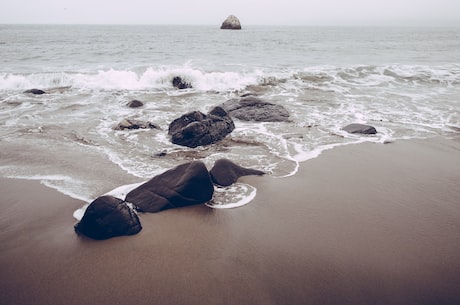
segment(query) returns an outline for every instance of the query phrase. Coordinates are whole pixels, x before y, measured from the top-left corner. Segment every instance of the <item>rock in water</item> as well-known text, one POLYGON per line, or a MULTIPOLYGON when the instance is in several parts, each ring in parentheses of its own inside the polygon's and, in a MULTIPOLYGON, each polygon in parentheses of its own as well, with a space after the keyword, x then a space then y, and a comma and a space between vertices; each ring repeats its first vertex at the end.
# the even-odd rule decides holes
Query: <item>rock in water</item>
POLYGON ((131 101, 126 105, 131 108, 135 108, 142 107, 144 105, 143 102, 142 102, 138 100, 133 100, 131 101))
POLYGON ((155 177, 128 193, 126 197, 126 201, 132 203, 140 212, 157 212, 165 209, 179 207, 201 204, 208 202, 213 197, 214 187, 210 175, 204 163, 200 161, 193 161, 193 162, 182 164, 155 177))
POLYGON ((227 111, 232 117, 245 121, 272 122, 289 122, 289 114, 287 110, 282 106, 271 103, 264 101, 257 97, 253 96, 247 96, 240 99, 232 99, 227 101, 220 106, 227 111))
POLYGON ((30 89, 23 92, 25 93, 39 95, 47 93, 45 91, 38 89, 30 89))
POLYGON ((102 196, 93 201, 86 210, 82 219, 75 227, 76 231, 88 237, 99 240, 107 239, 112 237, 136 234, 142 230, 141 224, 137 215, 123 200, 110 196, 102 196))
POLYGON ((206 115, 198 111, 194 111, 186 114, 175 120, 170 124, 168 133, 171 137, 172 143, 193 148, 199 146, 208 145, 221 140, 234 130, 235 126, 233 120, 228 115, 226 111, 220 107, 215 107, 206 115))
POLYGON ((121 121, 114 129, 117 130, 121 130, 130 129, 128 130, 137 129, 161 129, 159 126, 153 123, 147 121, 147 122, 126 118, 121 121))
POLYGON ((360 124, 353 123, 355 124, 350 124, 342 128, 345 131, 349 133, 356 134, 375 134, 377 133, 376 129, 372 126, 368 125, 360 124))
POLYGON ((229 15, 226 20, 222 23, 221 28, 222 29, 241 30, 241 25, 239 20, 236 16, 232 15, 229 15))
POLYGON ((178 89, 185 89, 192 88, 192 85, 189 83, 183 80, 181 77, 177 76, 175 78, 174 76, 172 83, 173 87, 177 88, 178 89))
POLYGON ((264 175, 265 173, 259 170, 247 168, 242 167, 238 165, 227 159, 220 159, 215 162, 213 167, 210 171, 211 178, 215 184, 223 186, 228 186, 236 182, 239 177, 250 175, 264 175))

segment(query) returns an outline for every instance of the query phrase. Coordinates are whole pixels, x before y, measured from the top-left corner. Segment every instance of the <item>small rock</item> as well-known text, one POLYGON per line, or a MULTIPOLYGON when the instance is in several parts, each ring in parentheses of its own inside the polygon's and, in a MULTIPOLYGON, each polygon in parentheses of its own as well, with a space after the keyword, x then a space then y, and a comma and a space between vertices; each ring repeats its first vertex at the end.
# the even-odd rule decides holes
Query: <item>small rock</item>
POLYGON ((177 76, 175 78, 174 76, 172 83, 173 87, 177 88, 178 89, 185 89, 192 88, 192 85, 189 83, 183 80, 181 77, 177 76))
POLYGON ((144 105, 143 102, 142 102, 138 100, 134 100, 130 101, 127 105, 128 107, 133 108, 138 108, 143 106, 144 105))
POLYGON ((25 91, 24 92, 24 93, 31 94, 39 95, 47 93, 45 91, 38 89, 30 89, 25 91))
POLYGON ((359 124, 355 123, 353 124, 349 124, 341 129, 349 133, 356 134, 375 134, 377 133, 376 129, 372 126, 363 124, 359 124))
POLYGON ((133 119, 130 119, 126 118, 121 121, 114 129, 117 130, 123 130, 127 129, 131 130, 136 129, 161 129, 159 126, 153 123, 149 122, 145 122, 133 119))
POLYGON ((264 101, 258 97, 252 96, 247 96, 240 99, 232 99, 227 101, 220 105, 224 109, 228 112, 230 116, 245 121, 272 122, 289 122, 289 113, 283 106, 264 101))
POLYGON ((250 175, 262 175, 266 174, 263 171, 247 168, 242 167, 238 165, 227 159, 220 159, 215 162, 213 167, 210 171, 211 178, 215 184, 222 186, 228 186, 236 182, 239 177, 250 175))

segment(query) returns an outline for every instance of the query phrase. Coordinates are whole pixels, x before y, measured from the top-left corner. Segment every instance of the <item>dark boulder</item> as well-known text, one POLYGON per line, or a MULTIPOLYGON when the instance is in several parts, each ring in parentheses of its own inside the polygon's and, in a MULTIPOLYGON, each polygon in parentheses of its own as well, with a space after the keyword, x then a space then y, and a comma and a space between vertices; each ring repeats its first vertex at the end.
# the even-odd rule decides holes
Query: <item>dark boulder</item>
POLYGON ((128 107, 133 108, 138 108, 143 106, 144 105, 143 102, 142 102, 138 100, 133 100, 128 103, 127 104, 128 107))
POLYGON ((227 111, 229 115, 235 118, 245 121, 274 122, 286 122, 290 121, 288 112, 283 106, 264 101, 257 97, 253 96, 247 96, 240 99, 232 99, 225 102, 220 106, 227 111))
POLYGON ((208 202, 213 196, 214 189, 209 172, 203 162, 197 161, 182 164, 155 177, 128 193, 126 197, 126 201, 132 203, 140 212, 157 212, 166 209, 201 204, 208 202))
POLYGON ((130 129, 128 130, 137 129, 161 129, 159 126, 150 122, 145 122, 133 119, 130 119, 126 118, 128 119, 124 119, 113 129, 117 130, 121 130, 130 129))
POLYGON ((360 124, 353 123, 355 124, 350 124, 342 128, 345 131, 349 133, 356 134, 375 134, 377 133, 376 129, 372 126, 368 125, 360 124))
POLYGON ((178 89, 185 89, 192 88, 192 85, 189 83, 183 80, 181 77, 177 76, 173 78, 172 83, 173 87, 177 88, 178 89))
POLYGON ((233 121, 222 107, 215 107, 206 115, 199 111, 195 111, 188 113, 173 121, 169 126, 169 134, 173 143, 176 144, 193 148, 199 146, 208 145, 221 140, 234 130, 235 126, 233 121))
POLYGON ((242 30, 241 29, 241 24, 239 20, 236 16, 232 15, 231 15, 226 18, 226 19, 222 24, 220 28, 221 29, 242 30))
POLYGON ((93 201, 86 210, 82 219, 75 227, 76 231, 88 237, 99 240, 107 239, 112 237, 136 234, 142 230, 142 227, 136 212, 129 207, 123 200, 110 196, 102 196, 93 201))
POLYGON ((236 182, 239 177, 250 175, 264 175, 265 173, 259 170, 247 168, 242 167, 238 165, 227 159, 220 159, 215 162, 213 167, 210 171, 211 178, 214 183, 221 186, 228 186, 236 182))
POLYGON ((39 95, 47 93, 45 91, 38 89, 30 89, 25 91, 24 92, 24 93, 31 94, 39 95))

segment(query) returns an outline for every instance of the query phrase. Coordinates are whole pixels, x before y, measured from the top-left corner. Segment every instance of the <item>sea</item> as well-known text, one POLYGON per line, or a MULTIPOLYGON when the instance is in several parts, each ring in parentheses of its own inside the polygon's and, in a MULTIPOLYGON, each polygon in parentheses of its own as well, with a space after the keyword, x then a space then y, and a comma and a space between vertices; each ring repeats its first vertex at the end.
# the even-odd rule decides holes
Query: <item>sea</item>
MULTIPOLYGON (((242 31, 220 30, 220 26, 96 25, 0 25, 0 177, 36 180, 67 195, 88 202, 108 192, 121 195, 133 187, 177 165, 194 160, 202 160, 210 170, 216 160, 226 158, 242 166, 258 169, 277 179, 295 175, 301 163, 317 157, 324 151, 343 145, 368 142, 384 145, 413 138, 458 137, 460 130, 460 28, 426 27, 319 27, 243 26, 242 31), (168 135, 168 123, 184 114, 195 110, 206 113, 215 106, 248 93, 255 94, 263 100, 284 106, 290 114, 290 122, 247 122, 235 120, 235 130, 223 140, 209 146, 190 148, 172 144, 168 135), (117 130, 113 127, 126 118, 152 122, 162 129, 117 130), (351 123, 362 123, 374 126, 378 133, 374 135, 355 135, 344 132, 342 128, 351 123), (172 81, 177 75, 193 86, 182 90, 173 87, 172 81), (145 105, 140 108, 128 108, 127 103, 134 99, 142 101, 145 105), (34 88, 44 90, 47 94, 35 95, 23 92, 34 88)), ((249 203, 258 190, 242 182, 226 188, 217 188, 213 200, 207 205, 218 208, 233 208, 249 203)))

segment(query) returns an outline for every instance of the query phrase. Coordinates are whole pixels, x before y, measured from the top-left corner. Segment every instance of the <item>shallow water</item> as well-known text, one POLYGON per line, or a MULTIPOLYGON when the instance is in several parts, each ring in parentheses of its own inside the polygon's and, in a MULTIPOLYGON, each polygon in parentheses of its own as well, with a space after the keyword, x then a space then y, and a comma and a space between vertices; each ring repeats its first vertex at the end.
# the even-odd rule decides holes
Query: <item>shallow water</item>
MULTIPOLYGON (((459 101, 460 85, 460 28, 373 28, 249 27, 241 32, 221 31, 213 27, 147 26, 15 26, 1 25, 0 30, 0 140, 2 147, 0 154, 0 175, 38 180, 76 198, 88 201, 121 185, 141 182, 181 163, 200 159, 210 168, 218 158, 228 158, 242 166, 260 169, 275 177, 295 175, 299 163, 318 156, 323 150, 346 144, 367 141, 386 143, 396 140, 437 136, 450 137, 460 129, 459 101), (229 137, 214 145, 192 149, 171 144, 167 134, 169 122, 192 109, 207 112, 213 107, 248 92, 255 93, 265 100, 282 105, 290 112, 291 123, 260 123, 235 121, 236 128, 229 137), (133 118, 158 124, 163 130, 116 131, 113 127, 125 118, 133 118), (376 136, 358 136, 348 134, 340 129, 350 123, 366 123, 375 126, 378 132, 376 136), (193 85, 193 89, 179 90, 173 88, 171 82, 176 75, 193 85), (48 91, 46 95, 34 96, 22 92, 31 88, 38 88, 48 91), (145 105, 138 110, 125 106, 132 99, 142 100, 145 105)), ((236 207, 256 194, 249 185, 238 185, 236 191, 216 192, 215 205, 225 203, 236 207)))

